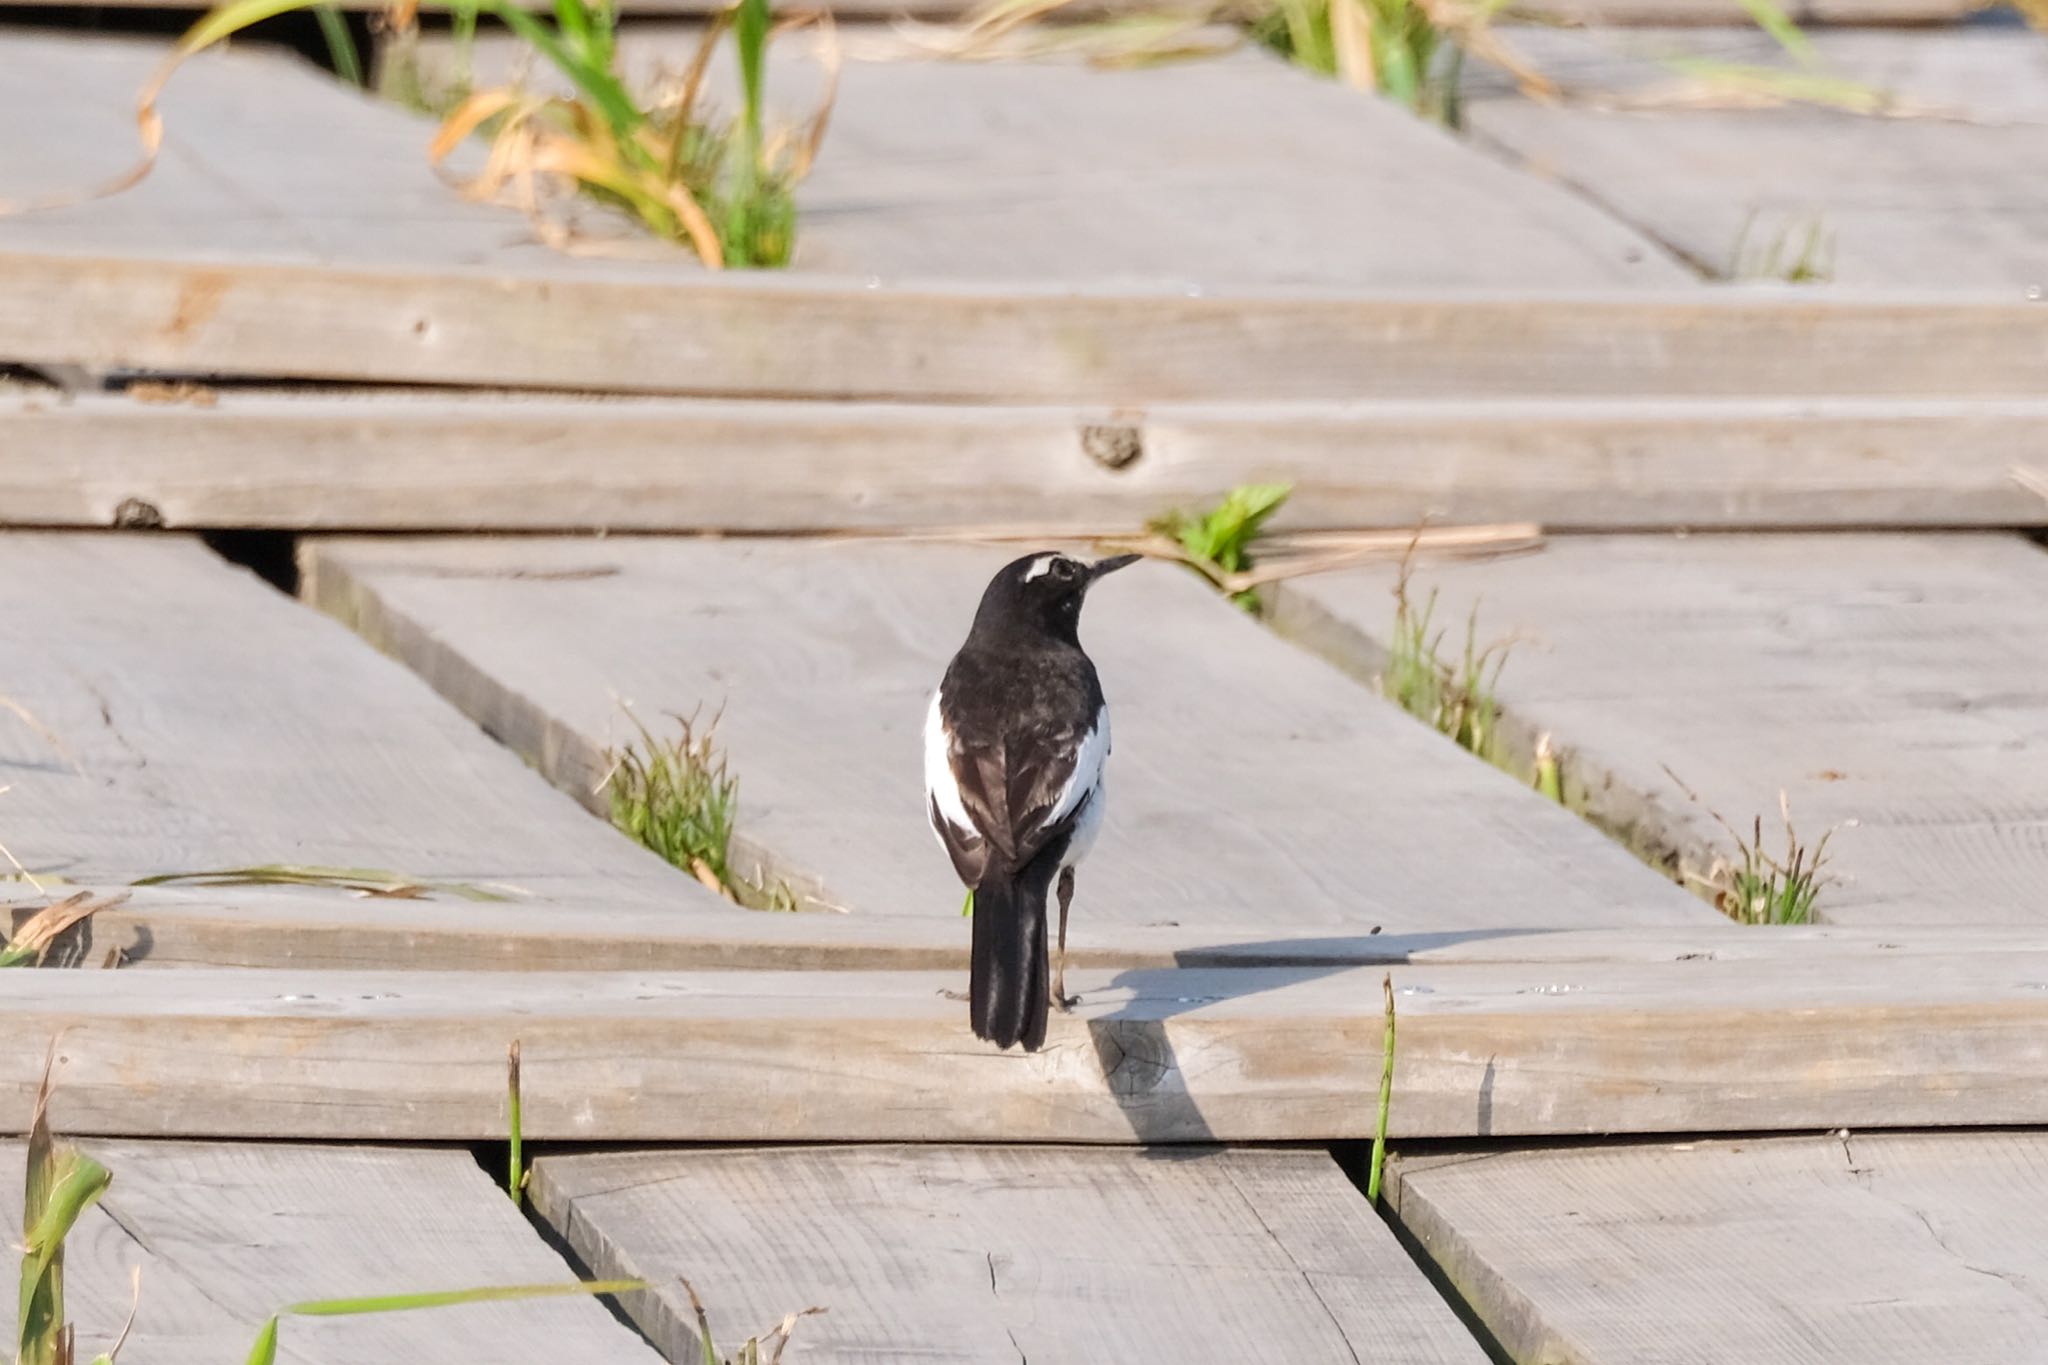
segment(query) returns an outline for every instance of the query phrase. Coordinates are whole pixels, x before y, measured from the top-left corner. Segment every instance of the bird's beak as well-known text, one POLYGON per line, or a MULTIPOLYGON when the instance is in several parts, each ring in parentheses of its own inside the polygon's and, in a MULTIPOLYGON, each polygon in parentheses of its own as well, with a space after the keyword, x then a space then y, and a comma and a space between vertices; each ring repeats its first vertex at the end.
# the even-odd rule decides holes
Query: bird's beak
POLYGON ((1088 582, 1092 585, 1096 580, 1139 561, 1143 556, 1139 554, 1124 554, 1095 561, 1088 569, 1088 582))

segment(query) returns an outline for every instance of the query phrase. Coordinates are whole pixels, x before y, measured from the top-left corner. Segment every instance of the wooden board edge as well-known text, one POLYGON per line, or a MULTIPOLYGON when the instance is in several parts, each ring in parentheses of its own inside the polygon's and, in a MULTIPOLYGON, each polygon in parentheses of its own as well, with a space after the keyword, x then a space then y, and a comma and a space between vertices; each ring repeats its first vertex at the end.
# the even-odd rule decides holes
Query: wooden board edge
POLYGON ((890 531, 1025 523, 1087 535, 1138 526, 1171 506, 1205 504, 1238 483, 1288 482, 1296 489, 1286 516, 1294 526, 1358 527, 1533 520, 1561 530, 2011 526, 2048 524, 2048 503, 2013 474, 2032 465, 2048 402, 1706 401, 1408 402, 1002 407, 757 400, 285 397, 206 392, 200 406, 93 395, 0 402, 0 525, 262 527, 306 531, 737 532, 890 531), (602 470, 564 458, 578 445, 606 451, 602 470), (1699 469, 1727 470, 1715 494, 1701 486, 1699 469))
POLYGON ((1730 289, 1640 294, 1449 293, 1404 295, 1112 293, 1046 284, 1008 289, 863 282, 797 275, 769 279, 591 270, 576 278, 80 256, 0 252, 0 352, 17 361, 163 373, 741 396, 1080 402, 1448 396, 1802 396, 2038 397, 2048 368, 2048 310, 2018 297, 1730 289), (588 344, 559 345, 572 332, 588 344))

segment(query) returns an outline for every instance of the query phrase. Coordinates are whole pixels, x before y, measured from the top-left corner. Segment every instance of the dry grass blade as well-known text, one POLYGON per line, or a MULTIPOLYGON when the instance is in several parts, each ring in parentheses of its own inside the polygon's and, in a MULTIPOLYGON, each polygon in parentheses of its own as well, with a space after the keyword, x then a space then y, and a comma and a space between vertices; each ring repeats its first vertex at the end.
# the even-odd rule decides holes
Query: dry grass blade
POLYGON ((418 900, 438 891, 476 902, 505 902, 516 898, 511 887, 494 888, 478 884, 420 879, 381 869, 272 864, 234 868, 157 874, 135 880, 131 886, 149 886, 183 884, 206 887, 286 885, 328 887, 352 891, 362 896, 418 900))
POLYGON ((120 905, 129 898, 126 891, 107 896, 97 896, 89 891, 80 891, 33 914, 0 949, 0 968, 42 964, 52 945, 64 932, 98 912, 120 905))
POLYGON ((1279 532, 1261 539, 1259 564, 1241 573, 1215 572, 1166 536, 1102 540, 1103 549, 1138 553, 1195 567, 1226 593, 1235 594, 1278 581, 1338 570, 1376 561, 1398 559, 1410 555, 1467 559, 1493 558, 1532 552, 1542 547, 1545 533, 1537 523, 1507 523, 1464 527, 1430 528, 1420 532, 1279 532))
POLYGON ((83 767, 58 736, 26 707, 11 697, 0 695, 0 708, 14 715, 65 760, 78 775, 84 776, 83 767))

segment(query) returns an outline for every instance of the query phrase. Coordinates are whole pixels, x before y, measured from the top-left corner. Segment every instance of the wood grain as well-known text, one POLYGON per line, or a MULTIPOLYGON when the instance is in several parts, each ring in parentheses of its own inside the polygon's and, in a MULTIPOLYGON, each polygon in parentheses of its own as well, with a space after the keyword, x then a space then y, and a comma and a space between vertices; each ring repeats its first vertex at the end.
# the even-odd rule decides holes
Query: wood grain
MULTIPOLYGON (((308 555, 310 597, 419 670, 435 687, 568 791, 590 793, 609 766, 605 751, 631 736, 620 699, 659 723, 662 712, 720 714, 719 737, 741 782, 736 850, 819 901, 869 915, 924 916, 958 911, 959 883, 926 827, 919 755, 926 700, 965 631, 987 576, 1022 549, 871 543, 705 542, 612 538, 592 540, 315 542, 308 555)), ((1383 928, 1393 933, 1692 922, 1710 913, 1563 812, 1277 641, 1180 569, 1146 564, 1107 582, 1091 601, 1083 631, 1113 705, 1116 745, 1104 838, 1079 880, 1075 919, 1141 925, 1383 928)))
MULTIPOLYGON (((84 883, 116 884, 146 876, 278 863, 388 869, 402 876, 496 885, 515 898, 551 897, 599 887, 617 904, 687 909, 713 900, 704 890, 562 798, 431 694, 417 679, 343 631, 184 537, 11 533, 0 537, 0 618, 17 644, 0 657, 0 694, 22 709, 0 708, 0 818, 8 847, 31 869, 84 883)), ((355 902, 374 921, 374 903, 355 902)))
MULTIPOLYGON (((48 966, 95 966, 116 949, 127 967, 383 968, 440 971, 967 970, 967 926, 954 917, 790 916, 714 907, 688 913, 607 903, 477 905, 418 900, 363 901, 330 893, 239 888, 189 891, 149 888, 96 915, 54 945, 48 966)), ((1989 929, 1797 927, 1750 929, 1715 917, 1679 925, 1525 932, 1425 931, 1357 936, 1326 929, 1276 930, 1272 925, 1148 926, 1092 921, 1075 924, 1068 943, 1074 965, 1105 968, 1228 967, 1332 967, 1429 962, 1566 964, 1757 960, 1807 952, 1824 943, 1830 954, 2010 953, 2048 950, 2048 931, 2021 926, 1989 929)), ((24 891, 18 901, 0 900, 0 913, 20 922, 42 903, 24 891)))
MULTIPOLYGON (((1367 100, 1258 51, 1211 60, 1109 72, 1083 63, 845 62, 832 105, 828 149, 796 191, 801 221, 794 272, 852 279, 1151 287, 1175 292, 1256 287, 1688 287, 1694 276, 1644 239, 1555 186, 1521 175, 1385 102, 1367 100)), ((577 253, 548 253, 520 213, 466 201, 426 163, 434 122, 356 96, 300 64, 256 50, 206 57, 171 85, 162 110, 178 149, 132 194, 0 223, 0 249, 116 254, 132 259, 248 258, 350 267, 531 267, 565 288, 621 270, 653 283, 703 280, 694 257, 604 213, 583 212, 577 253)), ((84 183, 118 170, 131 151, 134 94, 157 54, 144 45, 15 36, 0 51, 0 114, 14 101, 51 121, 39 147, 0 150, 9 195, 84 183)), ((645 90, 689 64, 700 41, 695 29, 631 28, 621 58, 630 84, 645 90)), ((821 68, 801 34, 775 44, 768 81, 777 121, 805 118, 816 104, 821 68)), ((471 53, 481 80, 504 79, 524 45, 493 24, 471 53)), ((553 78, 544 66, 525 79, 543 90, 553 78)), ((730 111, 736 91, 715 96, 730 111)))
POLYGON ((1566 184, 1709 272, 1741 278, 1769 273, 1772 244, 1783 237, 1782 268, 1797 262, 1817 224, 1824 278, 1848 286, 2039 290, 2048 283, 2047 101, 2048 57, 2036 35, 2019 26, 1945 33, 1903 32, 1822 36, 1815 60, 1830 76, 1893 92, 1921 117, 1873 118, 1809 106, 1730 108, 1711 80, 1687 82, 1662 62, 1670 53, 1754 67, 1799 69, 1766 35, 1660 33, 1589 39, 1572 35, 1518 34, 1515 43, 1541 67, 1567 73, 1574 85, 1662 108, 1603 109, 1581 102, 1542 104, 1506 94, 1472 100, 1467 119, 1478 137, 1530 168, 1566 184))
MULTIPOLYGON (((1373 397, 1770 396, 2038 398, 2048 365, 2048 314, 2007 290, 1968 295, 1701 291, 1661 270, 1662 288, 1611 288, 1655 252, 1563 193, 1514 178, 1404 115, 1305 76, 1251 60, 1136 73, 892 69, 873 100, 870 134, 842 110, 823 166, 860 167, 864 136, 900 175, 898 192, 868 194, 865 178, 810 216, 823 254, 836 231, 850 243, 828 266, 712 279, 676 251, 634 246, 631 260, 550 254, 516 215, 459 199, 423 165, 427 125, 258 54, 205 58, 175 83, 164 107, 174 154, 132 195, 0 222, 0 352, 30 362, 179 373, 724 395, 1088 402, 1343 400, 1373 397), (1103 120, 1142 102, 1155 143, 1126 142, 1111 120, 1059 153, 1139 169, 1092 185, 1082 203, 1049 194, 1046 172, 992 158, 990 198, 960 204, 931 187, 953 185, 1008 122, 1028 129, 1070 115, 1050 94, 1079 80, 1103 120), (1286 250, 1210 229, 1252 212, 1258 198, 1151 155, 1219 112, 1293 130, 1333 163, 1397 153, 1399 174, 1356 182, 1290 163, 1240 131, 1201 143, 1204 159, 1234 153, 1249 174, 1311 177, 1275 200, 1255 226, 1286 250), (1161 176, 1180 177, 1172 233, 1150 229, 1161 176), (902 80, 941 112, 906 128, 892 90, 902 80), (918 185, 932 191, 926 230, 893 237, 918 185), (1056 248, 1066 264, 1055 277, 1014 265, 1056 248), (953 108, 953 80, 1001 100, 953 108), (1331 212, 1331 195, 1356 193, 1357 214, 1331 212), (898 256, 854 242, 868 225, 898 256), (1043 197, 1058 225, 1022 211, 1043 197), (999 207, 999 224, 974 217, 982 201, 999 207)), ((133 93, 156 55, 151 47, 18 36, 0 50, 0 88, 54 132, 0 148, 0 174, 19 196, 72 189, 122 170, 131 155, 133 93)))
POLYGON ((2011 297, 1757 290, 1610 297, 1543 293, 1174 295, 1080 289, 882 286, 815 277, 559 281, 507 272, 188 263, 0 251, 0 348, 25 358, 87 367, 270 377, 718 395, 1067 402, 1260 401, 1449 397, 1796 397, 2037 398, 2048 367, 2048 310, 2011 297))
MULTIPOLYGON (((1462 620, 1477 601, 1483 638, 1519 632, 1532 638, 1511 657, 1498 691, 1523 741, 1547 730, 1563 756, 1569 798, 1647 853, 1687 876, 1705 876, 1734 843, 1706 812, 1713 809, 1746 833, 1761 815, 1767 851, 1783 855, 1780 790, 1807 845, 1841 824, 1828 849, 1835 880, 1822 891, 1817 912, 1829 922, 1866 925, 2040 923, 2048 861, 2042 677, 2048 657, 2039 604, 2048 588, 2048 556, 2017 536, 1833 536, 1555 539, 1544 554, 1507 565, 1429 568, 1416 589, 1442 589, 1442 619, 1462 620), (1702 796, 1705 808, 1692 804, 1665 768, 1702 796)), ((1362 674, 1384 648, 1388 575, 1365 570, 1292 585, 1281 598, 1289 631, 1362 674)))
MULTIPOLYGON (((298 1146, 88 1141, 83 1148, 113 1172, 113 1185, 67 1241, 67 1296, 83 1354, 109 1345, 130 1307, 130 1271, 143 1269, 134 1332, 121 1356, 155 1365, 215 1365, 244 1357, 265 1319, 287 1304, 313 1299, 511 1284, 565 1282, 578 1277, 538 1236, 466 1152, 298 1146)), ((586 1362, 590 1365, 655 1365, 660 1358, 593 1301, 564 1298, 347 1318, 287 1318, 281 1326, 279 1360, 294 1365, 399 1360, 445 1364, 482 1359, 518 1365, 586 1362)), ((23 1147, 0 1144, 0 1210, 18 1227, 23 1147)), ((12 1300, 0 1309, 0 1322, 12 1337, 12 1300)))
POLYGON ((1333 1161, 1321 1152, 1197 1149, 1179 1153, 1060 1148, 872 1147, 681 1153, 653 1152, 542 1159, 535 1167, 535 1207, 581 1256, 606 1274, 636 1274, 658 1287, 624 1300, 633 1319, 673 1361, 699 1357, 696 1321, 677 1277, 686 1276, 710 1306, 713 1335, 723 1346, 812 1304, 829 1310, 799 1323, 791 1356, 827 1365, 901 1358, 964 1365, 1012 1365, 1020 1359, 1067 1365, 1106 1360, 1222 1360, 1269 1365, 1346 1359, 1480 1365, 1487 1357, 1333 1161))
POLYGON ((216 393, 208 406, 168 405, 109 395, 0 394, 0 520, 20 524, 106 527, 146 506, 169 527, 253 526, 327 530, 472 531, 898 529, 1023 522, 1088 534, 1135 525, 1169 505, 1197 506, 1241 482, 1292 482, 1287 521, 1299 527, 1533 520, 1554 528, 2020 525, 2048 521, 2048 504, 2012 480, 2011 468, 2031 461, 2048 405, 2023 401, 1570 401, 990 407, 809 402, 420 395, 386 389, 347 395, 216 393), (1112 436, 1136 457, 1114 468, 1097 453, 1112 436))
MULTIPOLYGON (((23 971, 0 1002, 0 1130, 24 1126, 48 1039, 64 1035, 55 1121, 66 1132, 124 1135, 486 1140, 503 1135, 505 1046, 523 1042, 526 1133, 531 1140, 1196 1142, 1354 1139, 1372 1132, 1382 1030, 1378 969, 1327 966, 1069 973, 1083 1004, 1054 1020, 1044 1052, 998 1054, 970 1037, 954 973, 484 973, 216 970, 123 973, 114 992, 99 972, 23 971)), ((1835 953, 1819 948, 1765 959, 1563 964, 1427 963, 1391 968, 1402 1021, 1390 1129, 1401 1138, 2048 1123, 2048 1102, 2031 1080, 2048 1060, 2048 959, 2041 954, 1835 953)))
POLYGON ((1962 1365, 1998 1365, 2035 1358, 2048 1331, 2048 1309, 2036 1287, 2045 1273, 2037 1230, 2048 1211, 2048 1144, 2036 1133, 1862 1134, 1502 1153, 1394 1162, 1391 1201, 1398 1217, 1516 1360, 1576 1365, 1667 1365, 1761 1359, 1809 1365, 1909 1365, 1936 1358, 1962 1365))

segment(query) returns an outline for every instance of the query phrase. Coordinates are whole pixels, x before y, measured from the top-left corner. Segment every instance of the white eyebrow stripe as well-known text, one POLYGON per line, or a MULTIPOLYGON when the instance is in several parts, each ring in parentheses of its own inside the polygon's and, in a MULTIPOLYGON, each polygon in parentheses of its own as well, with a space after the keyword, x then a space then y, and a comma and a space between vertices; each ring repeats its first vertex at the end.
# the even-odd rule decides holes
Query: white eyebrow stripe
POLYGON ((1023 582, 1029 582, 1040 576, 1049 572, 1052 566, 1061 556, 1054 554, 1047 554, 1039 557, 1035 560, 1026 572, 1023 578, 1023 582))

